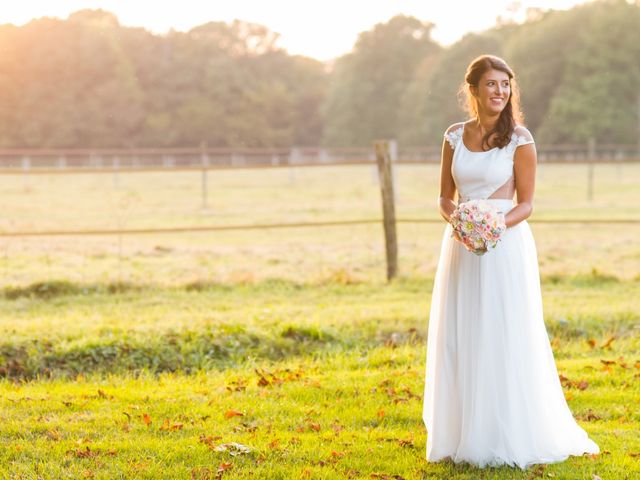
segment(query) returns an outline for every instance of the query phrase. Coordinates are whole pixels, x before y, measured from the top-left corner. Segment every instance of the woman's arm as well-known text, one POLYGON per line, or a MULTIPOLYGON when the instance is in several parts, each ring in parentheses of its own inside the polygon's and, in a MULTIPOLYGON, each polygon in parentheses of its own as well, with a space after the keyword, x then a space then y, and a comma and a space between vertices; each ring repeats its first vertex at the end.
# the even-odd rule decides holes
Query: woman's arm
POLYGON ((506 214, 505 219, 506 227, 509 228, 516 225, 530 216, 533 209, 533 199, 535 187, 535 179, 537 160, 537 156, 535 144, 531 143, 517 147, 514 156, 514 166, 515 186, 517 194, 517 205, 506 214))
POLYGON ((439 196, 438 203, 439 212, 445 221, 450 222, 450 218, 452 213, 456 207, 454 200, 456 189, 454 181, 451 172, 453 153, 453 149, 445 138, 443 141, 441 153, 440 178, 439 196))
MULTIPOLYGON (((456 207, 456 203, 454 202, 454 198, 456 191, 455 183, 451 174, 451 170, 453 155, 453 149, 445 138, 442 146, 440 176, 440 189, 438 203, 439 212, 448 224, 450 221, 451 215, 456 207)), ((453 229, 453 238, 462 242, 461 236, 453 229)))

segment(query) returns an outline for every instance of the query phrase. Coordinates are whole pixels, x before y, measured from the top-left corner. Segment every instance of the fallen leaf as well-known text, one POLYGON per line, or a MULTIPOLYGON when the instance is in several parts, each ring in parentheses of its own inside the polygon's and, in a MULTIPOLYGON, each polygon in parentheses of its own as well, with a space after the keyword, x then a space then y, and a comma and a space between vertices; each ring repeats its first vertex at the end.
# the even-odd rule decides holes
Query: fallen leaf
POLYGON ((217 452, 227 452, 232 456, 236 456, 250 453, 252 450, 251 448, 245 445, 234 442, 229 443, 225 443, 216 446, 212 449, 217 452))
POLYGON ((267 386, 271 385, 269 381, 267 380, 265 376, 256 371, 258 374, 259 375, 258 386, 267 386))
POLYGON ((229 419, 238 416, 244 416, 244 413, 234 410, 228 410, 225 414, 225 418, 229 419))
POLYGON ((602 344, 600 348, 611 348, 611 344, 616 337, 614 334, 613 336, 611 336, 602 344))
POLYGON ((93 450, 91 450, 89 446, 86 446, 84 451, 80 449, 74 450, 67 450, 66 454, 71 454, 78 458, 88 458, 97 456, 100 452, 93 450))
POLYGON ((174 431, 179 430, 183 428, 183 424, 181 423, 172 423, 168 420, 170 419, 165 418, 161 427, 160 426, 160 430, 167 431, 174 431))
POLYGON ((144 423, 149 427, 152 422, 150 415, 147 413, 143 413, 142 415, 142 419, 144 423))
POLYGON ((220 436, 208 436, 202 435, 198 438, 201 443, 205 443, 207 445, 212 449, 215 445, 214 441, 220 440, 223 438, 220 436))
POLYGON ((581 415, 577 415, 578 419, 589 421, 595 420, 599 420, 601 417, 595 414, 592 410, 593 409, 589 409, 586 413, 581 415))
POLYGON ((268 446, 269 446, 270 449, 274 449, 278 447, 280 442, 279 439, 275 439, 271 441, 268 446))
POLYGON ((409 447, 413 448, 414 446, 414 444, 413 439, 399 439, 398 442, 401 447, 409 447))

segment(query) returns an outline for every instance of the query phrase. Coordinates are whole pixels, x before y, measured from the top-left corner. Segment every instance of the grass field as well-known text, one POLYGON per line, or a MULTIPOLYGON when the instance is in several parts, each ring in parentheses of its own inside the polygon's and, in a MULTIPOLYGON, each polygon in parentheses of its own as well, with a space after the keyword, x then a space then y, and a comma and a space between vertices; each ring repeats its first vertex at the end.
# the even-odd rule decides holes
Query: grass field
MULTIPOLYGON (((102 478, 417 479, 533 479, 631 479, 640 477, 640 262, 639 225, 536 225, 535 218, 640 218, 632 206, 640 199, 640 165, 597 166, 594 202, 586 201, 586 167, 540 165, 532 226, 540 260, 545 320, 568 402, 578 422, 600 446, 603 453, 521 471, 510 467, 479 469, 466 465, 430 464, 424 458, 426 436, 421 417, 426 336, 432 281, 444 224, 399 224, 401 278, 385 285, 381 225, 113 237, 1 238, 0 271, 0 479, 102 478)), ((110 175, 0 177, 4 207, 0 225, 2 231, 266 223, 379 217, 379 192, 370 168, 334 168, 210 173, 210 209, 201 210, 198 174, 121 175, 116 184, 110 175)), ((435 219, 436 166, 398 168, 398 217, 435 219)))

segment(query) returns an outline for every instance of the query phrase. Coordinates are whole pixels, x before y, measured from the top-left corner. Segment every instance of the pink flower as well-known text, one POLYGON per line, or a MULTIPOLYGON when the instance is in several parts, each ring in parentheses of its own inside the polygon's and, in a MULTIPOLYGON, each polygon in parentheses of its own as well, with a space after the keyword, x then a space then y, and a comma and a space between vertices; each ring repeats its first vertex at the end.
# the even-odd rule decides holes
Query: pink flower
POLYGON ((495 248, 503 233, 507 229, 504 220, 504 214, 500 211, 492 204, 483 200, 479 199, 460 203, 452 213, 450 222, 454 230, 457 231, 463 240, 463 243, 468 250, 479 255, 486 253, 489 248, 495 248))

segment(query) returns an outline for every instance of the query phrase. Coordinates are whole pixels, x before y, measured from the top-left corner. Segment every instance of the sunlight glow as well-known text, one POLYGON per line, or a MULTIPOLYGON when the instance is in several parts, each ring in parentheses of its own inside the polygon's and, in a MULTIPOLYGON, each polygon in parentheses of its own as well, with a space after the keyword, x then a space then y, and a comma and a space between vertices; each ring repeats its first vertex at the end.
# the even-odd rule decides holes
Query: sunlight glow
POLYGON ((143 27, 160 34, 173 28, 184 31, 209 21, 230 21, 237 19, 262 24, 281 35, 278 44, 293 54, 302 54, 322 60, 328 60, 350 51, 356 41, 359 32, 371 29, 376 23, 385 22, 397 14, 406 14, 436 24, 432 37, 444 45, 452 44, 468 32, 485 30, 495 24, 498 17, 524 21, 527 8, 567 9, 585 0, 495 0, 491 2, 460 0, 447 1, 399 0, 370 0, 366 2, 346 2, 342 0, 326 0, 319 2, 292 0, 236 0, 232 2, 192 0, 154 2, 150 8, 150 3, 121 0, 23 0, 3 6, 0 12, 0 23, 24 24, 32 19, 47 16, 65 18, 71 13, 84 8, 103 9, 115 14, 122 25, 143 27))

